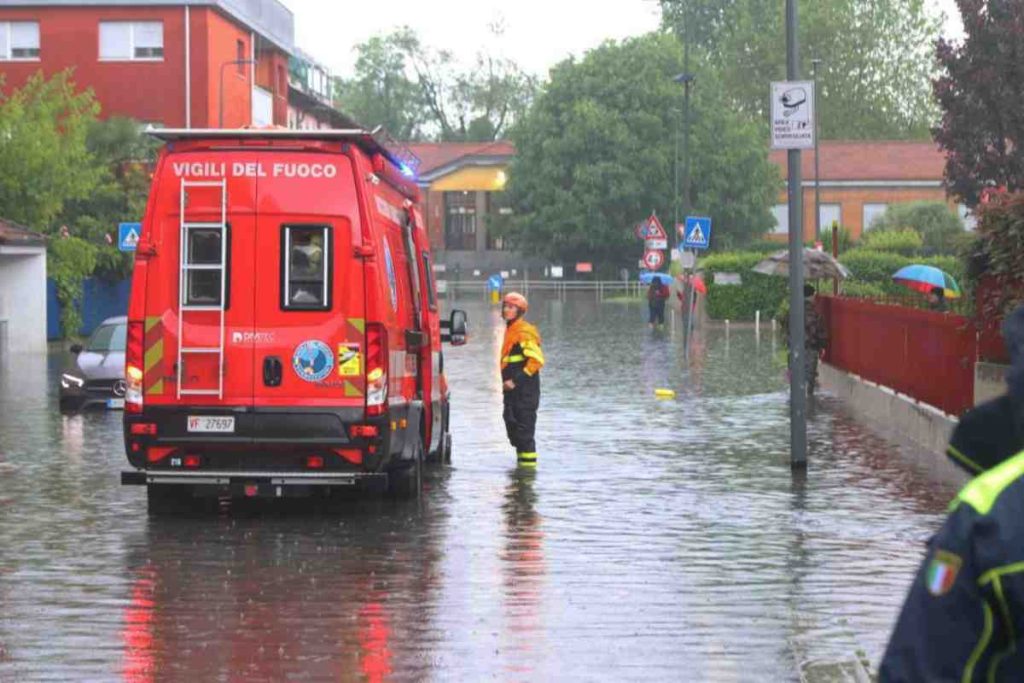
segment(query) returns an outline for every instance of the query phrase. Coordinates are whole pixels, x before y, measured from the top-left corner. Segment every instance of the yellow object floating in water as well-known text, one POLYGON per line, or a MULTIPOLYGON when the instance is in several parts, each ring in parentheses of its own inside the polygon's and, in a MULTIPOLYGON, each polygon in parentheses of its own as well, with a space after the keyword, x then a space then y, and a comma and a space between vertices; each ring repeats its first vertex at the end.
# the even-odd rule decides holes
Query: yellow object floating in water
POLYGON ((675 398, 676 394, 674 390, 662 388, 657 388, 654 393, 657 398, 663 398, 667 399, 671 398, 675 398))

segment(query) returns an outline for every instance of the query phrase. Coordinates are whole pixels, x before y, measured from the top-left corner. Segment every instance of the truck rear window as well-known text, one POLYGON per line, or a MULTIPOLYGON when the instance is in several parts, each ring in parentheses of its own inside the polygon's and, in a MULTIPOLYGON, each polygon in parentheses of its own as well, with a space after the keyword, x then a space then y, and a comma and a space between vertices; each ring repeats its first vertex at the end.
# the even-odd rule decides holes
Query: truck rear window
POLYGON ((230 226, 226 226, 227 240, 227 249, 222 251, 222 239, 220 227, 204 228, 186 227, 187 241, 185 269, 186 273, 185 304, 191 306, 221 306, 221 277, 223 269, 225 276, 225 300, 223 307, 228 308, 230 297, 228 283, 228 278, 230 255, 230 226), (227 262, 220 261, 225 255, 227 262))
POLYGON ((282 308, 286 310, 328 310, 331 306, 330 298, 332 273, 331 235, 330 226, 284 225, 282 229, 282 308))

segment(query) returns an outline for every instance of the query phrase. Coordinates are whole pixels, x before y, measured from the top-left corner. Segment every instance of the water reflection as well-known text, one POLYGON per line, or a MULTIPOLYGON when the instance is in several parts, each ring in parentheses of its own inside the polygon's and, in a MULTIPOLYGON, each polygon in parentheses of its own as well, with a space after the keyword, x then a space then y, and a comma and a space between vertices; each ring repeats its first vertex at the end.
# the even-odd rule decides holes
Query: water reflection
POLYGON ((123 680, 135 681, 174 679, 236 679, 276 681, 294 679, 383 681, 398 670, 406 677, 421 678, 430 664, 415 647, 423 633, 430 633, 433 596, 438 587, 433 571, 443 531, 434 527, 439 520, 416 504, 382 507, 379 501, 357 500, 327 509, 296 505, 286 511, 266 505, 249 506, 245 512, 214 518, 162 519, 149 521, 143 534, 132 540, 124 571, 132 580, 122 620, 123 680))
POLYGON ((827 395, 818 401, 809 426, 809 469, 805 479, 793 479, 788 462, 787 393, 775 335, 750 329, 696 329, 684 354, 681 325, 653 334, 644 323, 645 305, 549 300, 533 295, 530 317, 541 328, 547 359, 537 432, 541 466, 536 473, 520 473, 503 430, 497 364, 503 327, 495 307, 469 301, 472 343, 445 353, 453 395, 454 467, 429 477, 427 492, 417 504, 358 498, 328 509, 242 505, 176 519, 147 520, 143 491, 118 484, 124 461, 119 414, 100 412, 62 418, 55 409, 62 354, 0 361, 0 680, 52 679, 127 680, 586 680, 598 678, 749 681, 826 680, 862 660, 877 661, 928 536, 936 527, 953 492, 906 463, 906 451, 868 433, 827 395), (653 390, 675 389, 675 400, 658 401, 653 390))
POLYGON ((535 508, 537 497, 534 487, 536 470, 517 469, 510 471, 506 488, 503 512, 505 518, 504 543, 501 556, 505 630, 509 642, 505 650, 511 661, 507 671, 517 677, 532 674, 538 657, 546 648, 543 615, 543 592, 546 569, 544 554, 544 534, 541 518, 535 508))

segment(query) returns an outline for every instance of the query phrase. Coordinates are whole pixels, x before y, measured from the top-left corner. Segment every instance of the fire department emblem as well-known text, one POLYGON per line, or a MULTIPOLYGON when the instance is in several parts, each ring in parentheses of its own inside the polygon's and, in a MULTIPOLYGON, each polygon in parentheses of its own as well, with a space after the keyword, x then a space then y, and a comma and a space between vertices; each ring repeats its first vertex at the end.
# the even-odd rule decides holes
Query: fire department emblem
POLYGON ((302 343, 296 348, 293 354, 293 368, 300 378, 309 382, 318 382, 323 380, 331 373, 334 363, 334 355, 330 347, 318 340, 310 340, 302 343))

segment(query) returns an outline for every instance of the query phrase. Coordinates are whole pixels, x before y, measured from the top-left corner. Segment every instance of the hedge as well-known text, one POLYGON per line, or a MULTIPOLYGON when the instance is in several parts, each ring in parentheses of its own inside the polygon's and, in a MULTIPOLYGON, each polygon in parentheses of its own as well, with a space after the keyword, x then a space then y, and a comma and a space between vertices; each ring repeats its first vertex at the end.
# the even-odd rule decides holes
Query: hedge
POLYGON ((960 259, 952 256, 913 257, 889 252, 881 252, 863 248, 858 248, 840 255, 839 261, 850 270, 852 275, 849 281, 844 284, 844 292, 850 291, 849 285, 869 283, 880 288, 886 296, 905 297, 909 293, 907 288, 892 281, 892 276, 902 267, 913 264, 932 265, 945 271, 951 275, 963 286, 964 282, 964 267, 960 259))
MULTIPOLYGON (((708 288, 707 309, 711 319, 748 321, 755 319, 755 312, 760 310, 763 318, 774 315, 788 294, 788 278, 754 273, 751 269, 766 256, 762 253, 752 252, 727 252, 707 257, 698 262, 708 288), (718 285, 714 283, 714 273, 736 273, 741 276, 742 285, 718 285)), ((851 271, 851 277, 841 284, 841 292, 846 295, 873 298, 893 297, 903 299, 912 304, 926 305, 926 299, 893 282, 892 275, 901 268, 914 263, 935 266, 952 275, 964 287, 964 267, 960 260, 953 256, 909 257, 894 253, 858 248, 841 254, 838 260, 851 271)), ((819 291, 831 292, 831 281, 822 281, 819 291)))
POLYGON ((768 276, 753 272, 752 268, 765 258, 765 254, 756 252, 729 252, 710 256, 701 260, 699 266, 703 273, 708 290, 707 299, 708 314, 712 319, 748 321, 754 320, 756 311, 761 310, 763 318, 770 317, 778 307, 781 300, 785 298, 788 287, 788 279, 784 277, 768 276), (719 285, 714 283, 714 273, 736 273, 741 276, 742 285, 719 285))

